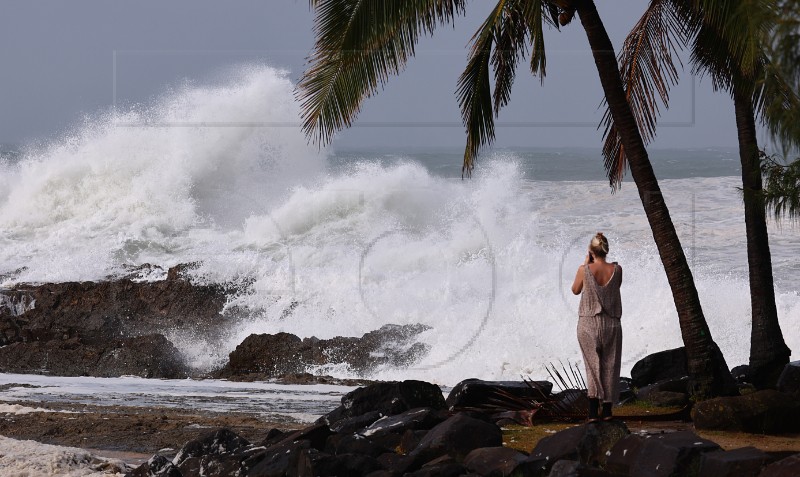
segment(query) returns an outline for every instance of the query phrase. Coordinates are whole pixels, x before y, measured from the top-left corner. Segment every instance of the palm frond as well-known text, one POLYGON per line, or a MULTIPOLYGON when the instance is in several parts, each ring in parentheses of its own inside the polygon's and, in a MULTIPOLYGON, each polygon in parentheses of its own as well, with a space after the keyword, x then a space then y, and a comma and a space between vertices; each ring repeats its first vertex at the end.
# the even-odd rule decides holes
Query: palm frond
POLYGON ((790 163, 782 163, 775 158, 762 152, 761 155, 762 171, 765 181, 763 191, 764 201, 767 208, 771 210, 776 221, 786 218, 796 221, 800 218, 800 157, 790 163))
POLYGON ((452 22, 455 16, 463 13, 466 0, 404 0, 400 2, 388 2, 377 0, 311 0, 310 4, 315 11, 315 47, 309 59, 309 66, 298 84, 297 95, 301 102, 303 130, 313 141, 323 144, 329 142, 335 132, 351 125, 360 110, 362 100, 373 94, 387 81, 389 76, 400 72, 414 52, 415 46, 421 34, 430 34, 437 25, 452 22))
POLYGON ((508 102, 515 77, 517 62, 526 56, 528 39, 532 42, 531 71, 542 78, 546 75, 546 63, 543 34, 543 24, 557 25, 557 8, 544 0, 499 0, 477 32, 473 35, 467 67, 459 78, 456 92, 467 137, 461 176, 472 174, 475 159, 481 146, 491 144, 495 136, 494 119, 508 102), (495 92, 491 91, 491 70, 494 70, 495 92), (544 15, 544 8, 548 9, 549 16, 544 15))
POLYGON ((765 59, 764 72, 763 77, 755 83, 753 98, 754 107, 762 124, 766 127, 773 139, 781 144, 784 149, 785 156, 793 149, 800 150, 800 98, 784 75, 784 71, 776 64, 765 59))
POLYGON ((506 1, 501 14, 503 18, 493 28, 495 46, 491 55, 490 62, 494 70, 495 88, 493 96, 494 114, 498 114, 500 109, 508 103, 516 71, 517 61, 525 55, 528 32, 523 12, 519 7, 519 2, 515 0, 506 1))
POLYGON ((462 112, 462 119, 466 129, 467 137, 462 171, 462 175, 470 175, 474 165, 474 160, 480 147, 485 144, 490 144, 494 138, 494 119, 492 113, 492 102, 490 82, 490 69, 491 49, 497 35, 497 31, 502 21, 507 0, 499 0, 486 20, 472 38, 472 44, 466 69, 459 78, 456 95, 462 112))
MULTIPOLYGON (((736 76, 753 79, 759 74, 765 44, 776 19, 776 12, 772 3, 761 0, 693 0, 693 6, 700 21, 693 24, 696 33, 693 51, 694 72, 700 75, 709 74, 717 88, 731 90, 730 80, 736 76)), ((682 0, 675 0, 678 4, 682 0)))
MULTIPOLYGON (((688 41, 688 31, 684 20, 672 6, 670 0, 652 0, 648 8, 627 37, 619 56, 620 71, 629 104, 645 144, 654 138, 659 110, 659 101, 668 108, 670 87, 676 85, 678 78, 678 71, 674 62, 676 58, 680 64, 678 52, 688 41)), ((609 109, 607 108, 602 120, 605 142, 603 150, 605 168, 611 187, 615 190, 619 187, 627 167, 627 161, 621 139, 609 109)))

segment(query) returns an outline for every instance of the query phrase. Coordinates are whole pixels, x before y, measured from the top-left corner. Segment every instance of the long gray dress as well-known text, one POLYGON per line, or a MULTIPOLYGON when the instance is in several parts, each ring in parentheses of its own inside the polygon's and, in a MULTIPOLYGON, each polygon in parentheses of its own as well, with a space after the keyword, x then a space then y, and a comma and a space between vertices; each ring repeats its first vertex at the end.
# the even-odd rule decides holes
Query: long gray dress
POLYGON ((621 362, 622 332, 620 320, 622 312, 620 291, 621 277, 617 263, 613 262, 615 268, 611 278, 606 285, 600 286, 596 281, 588 266, 585 266, 584 284, 579 307, 579 317, 577 329, 577 337, 584 359, 587 377, 588 396, 606 402, 617 403, 619 395, 619 382, 621 362))

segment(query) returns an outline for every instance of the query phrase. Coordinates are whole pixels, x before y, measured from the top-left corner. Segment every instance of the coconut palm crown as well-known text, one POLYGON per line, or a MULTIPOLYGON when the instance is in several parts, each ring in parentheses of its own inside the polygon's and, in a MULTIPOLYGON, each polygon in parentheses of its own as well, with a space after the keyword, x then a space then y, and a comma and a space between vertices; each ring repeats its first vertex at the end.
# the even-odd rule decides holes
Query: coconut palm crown
MULTIPOLYGON (((776 140, 791 147, 800 146, 800 101, 780 65, 769 58, 770 37, 778 20, 778 2, 771 0, 697 0, 690 2, 675 0, 651 0, 648 8, 626 39, 619 60, 627 94, 644 139, 649 142, 655 134, 659 101, 668 108, 669 87, 677 82, 678 76, 674 61, 678 61, 678 49, 690 47, 693 73, 710 77, 715 89, 728 91, 734 101, 742 174, 752 316, 750 364, 750 378, 759 388, 774 387, 791 353, 785 343, 778 321, 766 219, 765 206, 771 203, 776 212, 791 210, 792 196, 780 196, 791 182, 790 168, 780 168, 776 162, 761 164, 756 136, 757 116, 776 140), (762 185, 762 173, 770 174, 767 189, 762 185)), ((604 117, 606 140, 604 150, 606 170, 612 187, 618 187, 625 172, 626 155, 611 115, 608 111, 604 117)))
MULTIPOLYGON (((625 90, 612 45, 593 0, 498 0, 472 39, 467 66, 458 80, 456 92, 467 137, 461 175, 470 175, 480 148, 491 143, 495 136, 494 119, 508 102, 518 63, 529 57, 529 71, 543 79, 547 71, 543 29, 545 25, 556 28, 566 26, 577 16, 586 34, 620 145, 625 151, 626 163, 638 190, 673 296, 686 349, 692 393, 697 400, 736 392, 735 384, 705 321, 693 277, 647 154, 640 129, 625 90)), ((364 99, 378 92, 391 75, 399 73, 411 57, 420 35, 431 35, 436 27, 449 24, 465 11, 465 0, 311 0, 311 7, 316 11, 315 26, 316 42, 307 70, 298 85, 305 134, 320 144, 328 143, 336 132, 352 124, 364 99)))

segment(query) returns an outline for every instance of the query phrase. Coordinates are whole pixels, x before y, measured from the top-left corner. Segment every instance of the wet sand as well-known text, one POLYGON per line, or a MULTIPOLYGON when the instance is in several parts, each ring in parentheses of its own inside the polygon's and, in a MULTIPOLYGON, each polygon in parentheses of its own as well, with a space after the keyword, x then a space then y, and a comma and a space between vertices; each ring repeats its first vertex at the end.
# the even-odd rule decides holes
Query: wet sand
POLYGON ((228 428, 252 442, 260 442, 271 428, 298 429, 309 424, 296 421, 273 422, 255 414, 184 411, 176 409, 150 409, 138 407, 112 406, 72 405, 14 401, 6 404, 52 410, 57 412, 30 412, 15 414, 0 414, 0 435, 21 440, 34 440, 42 443, 87 449, 100 456, 120 459, 131 464, 141 463, 156 453, 172 455, 188 441, 200 437, 206 432, 223 427, 228 428))

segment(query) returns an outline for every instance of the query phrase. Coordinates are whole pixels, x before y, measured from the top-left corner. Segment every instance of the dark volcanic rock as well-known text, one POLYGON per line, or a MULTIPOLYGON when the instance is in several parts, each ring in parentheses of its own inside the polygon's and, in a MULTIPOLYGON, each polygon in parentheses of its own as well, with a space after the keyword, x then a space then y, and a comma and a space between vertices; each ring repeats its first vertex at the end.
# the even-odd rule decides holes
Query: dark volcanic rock
POLYGON ((364 372, 380 365, 407 366, 427 352, 427 346, 414 341, 415 336, 430 328, 424 325, 396 325, 388 324, 375 331, 369 332, 360 337, 335 337, 324 341, 313 337, 304 339, 288 333, 250 335, 231 353, 229 364, 215 374, 218 378, 240 379, 249 375, 256 375, 263 379, 304 372, 308 366, 316 365, 345 363, 358 372, 364 372))
POLYGON ((485 381, 477 379, 467 379, 458 383, 451 391, 446 399, 447 409, 456 410, 463 408, 479 408, 488 404, 491 398, 495 398, 498 392, 506 393, 516 397, 541 399, 551 393, 553 385, 547 381, 537 381, 531 386, 522 381, 485 381))
POLYGON ((720 451, 710 452, 703 455, 700 466, 699 477, 757 477, 766 463, 770 460, 769 456, 765 452, 753 447, 745 447, 729 451, 720 451))
POLYGON ((750 369, 749 365, 740 365, 731 369, 731 373, 734 378, 739 385, 752 382, 750 375, 750 369))
POLYGON ((494 424, 470 417, 464 414, 460 413, 451 417, 429 431, 414 450, 409 454, 413 467, 436 458, 447 455, 458 461, 463 460, 472 450, 482 447, 497 447, 502 446, 502 431, 494 424))
POLYGON ((232 375, 244 375, 252 373, 258 373, 270 377, 304 372, 307 365, 304 361, 303 351, 301 348, 302 340, 294 334, 283 333, 250 335, 229 354, 229 363, 218 373, 218 377, 228 377, 232 375))
POLYGON ((647 401, 657 407, 681 407, 687 405, 689 402, 689 397, 686 393, 665 391, 656 391, 649 394, 647 401))
POLYGON ((127 475, 129 477, 183 477, 181 472, 166 457, 159 455, 155 455, 146 462, 142 464, 127 475))
POLYGON ((518 475, 522 476, 534 474, 534 469, 527 469, 528 464, 526 455, 513 449, 505 447, 487 447, 473 450, 465 457, 463 464, 467 469, 482 476, 491 477, 503 477, 513 475, 518 475))
POLYGON ((307 449, 300 452, 297 465, 297 473, 291 475, 306 476, 344 476, 361 477, 381 469, 380 464, 373 458, 365 455, 349 454, 335 456, 321 452, 315 449, 307 449))
POLYGON ((617 442, 610 451, 607 457, 605 468, 610 471, 625 475, 685 476, 690 477, 698 475, 702 454, 719 450, 719 446, 712 442, 701 438, 689 430, 669 433, 645 436, 635 435, 628 435, 617 442))
POLYGON ((149 378, 182 378, 188 376, 188 370, 179 352, 172 343, 162 335, 156 334, 123 339, 116 342, 112 349, 108 349, 103 353, 95 366, 94 376, 111 377, 126 375, 134 375, 149 378))
POLYGON ((572 460, 560 460, 553 465, 548 477, 621 477, 616 474, 613 474, 604 470, 586 465, 580 462, 572 460))
MULTIPOLYGON (((687 359, 684 347, 653 353, 647 356, 635 364, 631 371, 632 382, 635 387, 640 388, 659 382, 676 380, 688 375, 687 359)), ((738 389, 736 381, 728 368, 724 366, 724 358, 718 347, 714 344, 714 352, 716 369, 714 369, 718 389, 714 389, 714 394, 727 396, 738 395, 738 389)), ((690 380, 688 387, 689 395, 693 394, 693 384, 690 380)))
POLYGON ((20 284, 9 290, 0 291, 0 347, 0 372, 35 373, 74 376, 78 375, 113 376, 128 374, 154 378, 179 378, 187 376, 188 371, 175 347, 162 336, 165 329, 185 330, 194 335, 218 335, 222 322, 220 314, 227 298, 220 287, 194 285, 179 274, 173 274, 176 278, 154 282, 136 282, 129 279, 119 279, 100 282, 75 282, 36 285, 20 284))
POLYGON ((607 453, 617 442, 631 433, 622 421, 612 420, 586 424, 566 429, 541 439, 530 453, 529 461, 540 461, 544 459, 550 465, 557 461, 564 459, 577 461, 583 464, 592 465, 602 465, 606 462, 607 453))
POLYGON ((0 369, 4 372, 27 373, 37 374, 44 373, 62 376, 86 376, 112 377, 124 375, 134 375, 149 378, 185 378, 189 373, 177 349, 163 335, 148 335, 138 337, 114 340, 104 343, 88 344, 77 338, 62 340, 19 342, 0 348, 0 369))
POLYGON ((429 408, 415 408, 393 416, 386 416, 378 420, 360 432, 363 436, 370 437, 378 437, 390 433, 403 433, 407 430, 428 430, 450 417, 443 411, 439 411, 429 408))
POLYGON ((789 457, 785 458, 767 466, 758 477, 797 477, 800 473, 800 453, 789 457))
POLYGON ((179 466, 186 460, 193 457, 216 456, 227 454, 233 454, 243 450, 251 444, 245 439, 239 436, 235 433, 227 429, 221 429, 205 435, 198 439, 187 442, 176 455, 172 462, 179 466))
POLYGON ((689 390, 689 378, 685 376, 681 378, 671 379, 661 381, 639 388, 636 393, 637 399, 647 401, 649 401, 652 394, 664 392, 687 394, 689 390))
POLYGON ((685 348, 681 347, 651 354, 638 361, 633 367, 631 371, 631 378, 634 386, 640 388, 660 381, 678 379, 688 375, 687 361, 685 348))
POLYGON ((250 457, 244 461, 245 474, 249 477, 281 477, 289 475, 297 475, 297 466, 302 451, 310 448, 309 442, 304 440, 290 442, 284 442, 270 447, 261 452, 250 457))
MULTIPOLYGON (((414 408, 427 407, 434 409, 444 409, 445 402, 440 388, 433 384, 421 381, 407 380, 400 382, 396 381, 377 383, 351 391, 342 397, 341 404, 338 408, 321 417, 317 422, 325 422, 334 429, 341 421, 376 412, 385 415, 395 415, 414 408)), ((371 418, 375 414, 369 414, 371 418)))
POLYGON ((778 391, 791 394, 800 395, 800 361, 795 361, 786 364, 778 380, 777 385, 778 391))
POLYGON ((0 292, 9 300, 20 301, 24 295, 35 306, 18 316, 13 316, 8 308, 0 307, 0 318, 4 324, 1 330, 10 342, 22 342, 60 340, 77 337, 87 344, 101 343, 125 337, 159 333, 166 327, 182 329, 214 329, 219 324, 221 312, 226 301, 225 292, 219 287, 194 285, 183 279, 168 280, 153 282, 136 282, 126 279, 101 282, 75 282, 35 285, 20 284, 7 291, 0 292))
POLYGON ((741 396, 716 398, 697 403, 692 410, 692 418, 697 429, 740 431, 771 434, 786 432, 800 432, 800 401, 790 395, 773 390, 764 390, 741 396))

